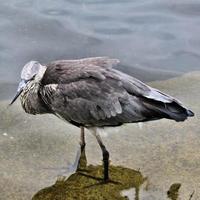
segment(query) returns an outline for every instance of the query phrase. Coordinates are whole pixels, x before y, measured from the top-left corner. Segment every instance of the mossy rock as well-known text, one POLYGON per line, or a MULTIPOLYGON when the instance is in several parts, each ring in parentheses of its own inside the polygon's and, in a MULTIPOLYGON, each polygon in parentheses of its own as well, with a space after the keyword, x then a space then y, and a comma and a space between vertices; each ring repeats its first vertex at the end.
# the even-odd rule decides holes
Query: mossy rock
POLYGON ((110 181, 106 183, 103 182, 102 177, 102 165, 94 166, 90 165, 84 169, 80 170, 73 174, 66 180, 63 179, 57 180, 55 184, 49 187, 43 189, 33 196, 32 200, 70 200, 74 199, 81 200, 124 200, 128 198, 120 196, 121 191, 127 189, 132 188, 136 188, 136 195, 135 199, 140 199, 136 196, 140 195, 138 193, 140 185, 146 180, 139 171, 134 170, 118 166, 110 166, 109 173, 110 171, 110 181))

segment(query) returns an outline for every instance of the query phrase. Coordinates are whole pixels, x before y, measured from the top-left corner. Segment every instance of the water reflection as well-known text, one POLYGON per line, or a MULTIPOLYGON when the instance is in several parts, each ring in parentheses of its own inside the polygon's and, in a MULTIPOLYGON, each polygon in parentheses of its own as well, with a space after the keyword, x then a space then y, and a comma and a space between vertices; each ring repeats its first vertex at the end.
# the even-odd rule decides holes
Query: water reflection
POLYGON ((142 175, 140 171, 135 170, 119 166, 115 166, 111 165, 110 168, 110 175, 111 179, 108 183, 104 183, 102 176, 102 166, 100 165, 95 166, 91 165, 87 166, 87 161, 85 153, 85 149, 81 155, 77 171, 66 179, 63 177, 59 177, 55 183, 55 184, 49 187, 43 189, 36 193, 32 199, 33 200, 53 200, 57 199, 61 200, 72 199, 89 199, 96 200, 94 199, 103 200, 103 199, 110 200, 125 199, 129 199, 128 196, 121 196, 122 191, 127 189, 134 188, 135 192, 134 200, 139 200, 140 187, 146 182, 147 178, 142 175))

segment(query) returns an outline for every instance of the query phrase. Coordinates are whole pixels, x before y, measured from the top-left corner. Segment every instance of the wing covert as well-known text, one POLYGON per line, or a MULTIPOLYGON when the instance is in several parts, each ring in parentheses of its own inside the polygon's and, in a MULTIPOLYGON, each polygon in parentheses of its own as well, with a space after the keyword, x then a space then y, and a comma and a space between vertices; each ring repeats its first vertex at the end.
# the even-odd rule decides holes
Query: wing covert
POLYGON ((121 102, 128 99, 128 95, 126 91, 121 87, 119 85, 118 81, 108 78, 104 81, 97 81, 91 78, 87 79, 81 80, 67 84, 59 84, 56 86, 56 90, 52 91, 55 87, 55 85, 47 85, 43 87, 42 94, 45 103, 47 103, 52 108, 53 112, 61 116, 69 121, 74 121, 78 123, 83 124, 94 123, 95 121, 108 119, 122 113, 122 107, 121 102))

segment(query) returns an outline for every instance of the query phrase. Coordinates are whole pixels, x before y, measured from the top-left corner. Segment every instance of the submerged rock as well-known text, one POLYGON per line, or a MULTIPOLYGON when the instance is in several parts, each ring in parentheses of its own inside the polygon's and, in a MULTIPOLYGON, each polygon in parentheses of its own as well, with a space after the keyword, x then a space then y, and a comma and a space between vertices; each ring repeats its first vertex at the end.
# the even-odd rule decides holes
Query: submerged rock
POLYGON ((33 196, 32 200, 73 200, 77 199, 78 200, 82 199, 93 200, 124 200, 128 198, 121 196, 121 191, 127 189, 131 188, 135 188, 135 200, 139 199, 139 188, 147 179, 142 176, 141 172, 123 167, 117 166, 113 166, 111 165, 109 170, 111 179, 110 181, 105 183, 102 178, 102 165, 94 166, 92 165, 86 166, 86 159, 85 154, 81 154, 83 155, 81 158, 79 168, 76 173, 72 174, 69 178, 65 179, 65 177, 58 179, 55 184, 49 187, 45 188, 41 190, 33 196))

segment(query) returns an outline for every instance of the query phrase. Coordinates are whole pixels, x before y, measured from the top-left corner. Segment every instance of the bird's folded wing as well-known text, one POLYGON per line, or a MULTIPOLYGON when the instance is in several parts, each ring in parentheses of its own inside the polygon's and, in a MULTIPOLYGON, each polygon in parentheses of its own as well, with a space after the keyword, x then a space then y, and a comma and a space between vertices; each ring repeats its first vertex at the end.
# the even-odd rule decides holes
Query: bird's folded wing
POLYGON ((182 104, 174 98, 159 91, 159 90, 152 88, 135 78, 112 68, 114 66, 118 64, 119 60, 115 59, 111 59, 107 57, 94 57, 92 58, 88 58, 76 60, 60 60, 52 62, 47 65, 47 70, 43 78, 42 82, 44 85, 51 84, 69 83, 83 79, 89 78, 93 78, 97 80, 102 81, 106 79, 107 77, 121 81, 126 91, 132 95, 141 96, 158 101, 165 103, 170 103, 175 101, 177 104, 182 104))
POLYGON ((41 95, 44 101, 52 110, 56 114, 69 121, 73 121, 84 124, 90 124, 95 122, 93 121, 104 120, 110 118, 122 113, 122 107, 121 102, 125 103, 128 99, 128 94, 122 86, 120 86, 118 81, 110 79, 106 79, 105 81, 98 81, 91 78, 77 81, 67 84, 50 84, 45 86, 41 91, 41 95))

